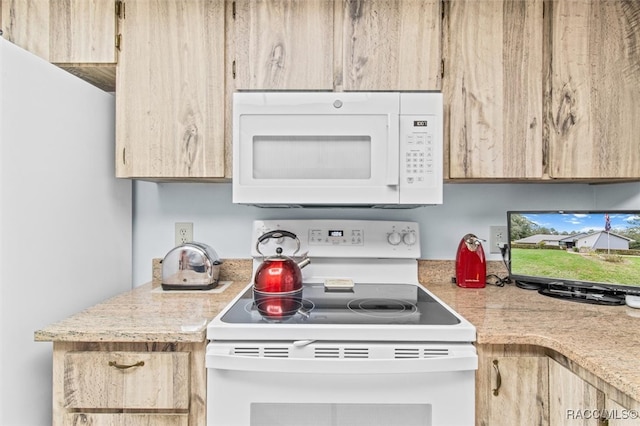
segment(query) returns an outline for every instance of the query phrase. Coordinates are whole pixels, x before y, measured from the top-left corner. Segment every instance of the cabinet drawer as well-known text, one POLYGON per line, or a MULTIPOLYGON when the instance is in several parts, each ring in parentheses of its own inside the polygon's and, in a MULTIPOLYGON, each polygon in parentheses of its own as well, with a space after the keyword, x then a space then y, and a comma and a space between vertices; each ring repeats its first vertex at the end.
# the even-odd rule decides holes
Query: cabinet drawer
POLYGON ((138 409, 189 410, 189 371, 190 365, 189 352, 88 352, 67 352, 64 357, 64 408, 77 409, 99 408, 106 409, 138 409))
POLYGON ((65 425, 80 425, 103 426, 188 426, 188 414, 169 414, 165 415, 159 414, 117 414, 95 413, 73 413, 65 416, 65 425))

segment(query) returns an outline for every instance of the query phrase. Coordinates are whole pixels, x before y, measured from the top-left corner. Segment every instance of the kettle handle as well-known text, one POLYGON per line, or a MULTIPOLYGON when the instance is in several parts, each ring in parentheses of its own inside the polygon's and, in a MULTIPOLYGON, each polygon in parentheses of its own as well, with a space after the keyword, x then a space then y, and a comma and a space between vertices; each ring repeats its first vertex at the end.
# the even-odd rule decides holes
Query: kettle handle
POLYGON ((285 230, 274 230, 261 235, 258 239, 256 245, 256 250, 260 255, 264 256, 259 247, 261 243, 268 239, 273 238, 277 238, 288 237, 295 240, 297 244, 297 247, 293 254, 294 256, 300 249, 301 244, 299 239, 296 234, 285 230))

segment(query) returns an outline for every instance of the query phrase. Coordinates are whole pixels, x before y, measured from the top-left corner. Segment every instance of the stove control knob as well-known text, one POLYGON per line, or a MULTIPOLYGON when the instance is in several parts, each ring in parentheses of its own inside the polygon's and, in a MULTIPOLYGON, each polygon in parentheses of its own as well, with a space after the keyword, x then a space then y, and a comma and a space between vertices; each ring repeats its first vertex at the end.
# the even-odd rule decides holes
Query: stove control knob
POLYGON ((405 244, 410 246, 415 244, 417 240, 417 238, 415 232, 406 232, 408 233, 404 233, 402 239, 405 244))
POLYGON ((394 245, 394 246, 399 244, 402 240, 402 238, 401 234, 395 231, 394 231, 390 233, 389 233, 387 237, 389 244, 394 245))

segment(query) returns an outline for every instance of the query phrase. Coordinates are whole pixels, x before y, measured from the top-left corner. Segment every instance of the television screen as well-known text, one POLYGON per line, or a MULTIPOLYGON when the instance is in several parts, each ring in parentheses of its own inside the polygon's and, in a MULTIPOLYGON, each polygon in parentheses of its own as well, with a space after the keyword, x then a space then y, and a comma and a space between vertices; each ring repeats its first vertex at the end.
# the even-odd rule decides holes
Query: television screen
POLYGON ((523 286, 531 285, 556 290, 559 295, 566 291, 602 291, 623 294, 640 295, 640 210, 636 211, 513 211, 507 212, 509 243, 509 260, 510 278, 523 286))

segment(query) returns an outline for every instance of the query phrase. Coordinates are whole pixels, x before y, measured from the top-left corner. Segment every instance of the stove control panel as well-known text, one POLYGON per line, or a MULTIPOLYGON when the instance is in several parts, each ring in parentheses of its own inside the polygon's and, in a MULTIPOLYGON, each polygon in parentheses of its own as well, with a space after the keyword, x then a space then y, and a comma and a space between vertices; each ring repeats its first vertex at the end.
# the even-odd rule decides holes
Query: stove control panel
MULTIPOLYGON (((296 235, 301 244, 297 254, 308 252, 310 256, 317 257, 344 258, 405 258, 416 259, 420 257, 420 239, 418 223, 412 222, 363 220, 267 220, 265 221, 255 221, 253 227, 253 236, 254 246, 251 253, 254 257, 259 256, 255 246, 259 237, 267 232, 278 230, 288 231, 296 235)), ((297 240, 290 238, 272 238, 260 244, 260 252, 269 255, 275 252, 276 247, 282 247, 285 254, 293 255, 297 248, 297 240)))
POLYGON ((349 229, 343 228, 329 229, 313 228, 308 230, 309 234, 308 244, 312 246, 315 245, 328 245, 332 246, 345 245, 364 245, 364 229, 349 229))

